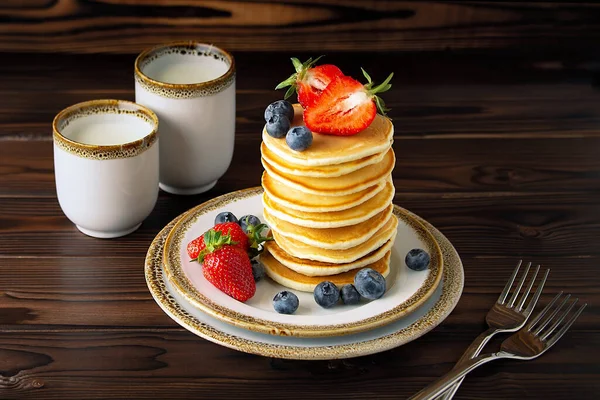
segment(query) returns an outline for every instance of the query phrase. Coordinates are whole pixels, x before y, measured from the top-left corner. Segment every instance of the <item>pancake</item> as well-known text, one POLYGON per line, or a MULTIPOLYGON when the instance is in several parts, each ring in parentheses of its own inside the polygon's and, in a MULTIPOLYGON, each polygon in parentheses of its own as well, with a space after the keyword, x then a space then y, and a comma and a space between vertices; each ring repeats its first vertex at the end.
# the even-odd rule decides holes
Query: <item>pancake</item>
POLYGON ((295 225, 271 215, 267 209, 263 209, 263 214, 266 221, 272 229, 276 231, 285 238, 291 238, 308 245, 325 249, 338 250, 342 250, 355 247, 369 239, 387 224, 391 223, 393 208, 391 204, 387 208, 363 223, 347 227, 322 229, 318 228, 309 228, 295 225))
POLYGON ((393 150, 389 149, 382 160, 378 163, 364 167, 349 174, 338 177, 325 178, 303 177, 288 175, 278 170, 276 165, 271 165, 263 157, 261 160, 264 167, 272 178, 277 180, 284 184, 297 190, 312 194, 334 196, 338 196, 356 193, 376 184, 381 181, 387 180, 395 165, 395 156, 393 150))
POLYGON ((265 244, 265 248, 275 259, 288 268, 303 275, 310 276, 329 276, 364 267, 382 258, 387 252, 391 250, 394 244, 393 240, 389 240, 384 245, 363 257, 351 263, 339 264, 326 263, 298 258, 290 255, 280 248, 275 241, 270 241, 265 244))
POLYGON ((354 207, 363 203, 374 196, 385 187, 386 182, 382 181, 361 191, 351 194, 339 196, 323 196, 314 194, 310 194, 292 188, 274 179, 265 171, 262 177, 262 186, 269 197, 281 205, 295 210, 310 212, 330 212, 343 210, 354 207))
MULTIPOLYGON (((290 149, 284 138, 273 138, 263 129, 262 139, 270 151, 280 158, 292 164, 308 166, 318 166, 340 164, 364 158, 382 152, 389 147, 394 132, 393 125, 389 119, 378 114, 370 125, 363 131, 355 135, 342 137, 338 136, 321 134, 314 132, 312 145, 304 151, 298 152, 290 149)), ((298 126, 303 125, 302 108, 299 104, 294 105, 295 116, 292 126, 298 126)))
POLYGON ((383 190, 367 201, 355 207, 348 209, 339 211, 323 213, 324 212, 309 212, 294 210, 290 211, 286 207, 279 204, 269 197, 267 193, 263 193, 263 206, 273 216, 296 225, 312 228, 333 228, 349 226, 359 224, 369 219, 389 207, 393 199, 395 192, 394 186, 389 179, 383 190))
MULTIPOLYGON (((295 290, 309 292, 313 292, 315 287, 321 282, 327 280, 332 282, 340 288, 346 284, 352 284, 354 281, 354 277, 357 271, 354 270, 339 274, 325 277, 321 277, 315 276, 311 277, 300 274, 286 267, 280 263, 268 252, 264 252, 261 256, 261 260, 264 266, 267 275, 276 282, 282 285, 295 290)), ((379 272, 385 277, 389 276, 390 268, 390 261, 391 251, 389 251, 379 260, 366 266, 379 272)))
POLYGON ((276 165, 277 169, 286 174, 299 176, 316 177, 338 177, 355 171, 364 167, 381 161, 389 147, 383 151, 360 159, 339 164, 318 166, 310 166, 299 164, 293 164, 279 157, 269 150, 263 141, 261 144, 261 155, 270 165, 276 165))
POLYGON ((291 255, 299 258, 338 264, 353 262, 375 250, 380 247, 389 240, 393 240, 397 232, 398 221, 396 217, 392 216, 387 224, 386 224, 367 240, 355 247, 339 250, 326 249, 308 245, 291 238, 283 236, 275 229, 271 226, 274 239, 281 248, 291 255))

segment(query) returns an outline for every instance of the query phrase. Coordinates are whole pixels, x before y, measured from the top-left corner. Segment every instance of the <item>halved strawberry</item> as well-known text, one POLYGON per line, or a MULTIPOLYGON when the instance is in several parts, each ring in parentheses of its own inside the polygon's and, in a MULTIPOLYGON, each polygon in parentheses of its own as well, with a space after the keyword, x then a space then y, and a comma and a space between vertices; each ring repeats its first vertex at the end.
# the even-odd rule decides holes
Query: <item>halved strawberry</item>
POLYGON ((314 60, 310 57, 306 62, 302 63, 296 58, 291 59, 297 72, 292 74, 289 78, 277 85, 276 90, 290 86, 283 98, 287 99, 295 92, 297 92, 299 103, 305 108, 312 106, 332 80, 343 75, 342 71, 335 65, 329 64, 314 66, 321 57, 314 60))
POLYGON ((357 134, 368 127, 374 119, 378 110, 383 116, 387 110, 383 101, 375 94, 385 92, 391 88, 390 81, 393 77, 393 73, 381 84, 373 88, 373 83, 369 75, 363 70, 368 83, 364 85, 350 77, 336 77, 326 88, 313 106, 304 111, 304 122, 311 131, 326 134, 345 136, 357 134))

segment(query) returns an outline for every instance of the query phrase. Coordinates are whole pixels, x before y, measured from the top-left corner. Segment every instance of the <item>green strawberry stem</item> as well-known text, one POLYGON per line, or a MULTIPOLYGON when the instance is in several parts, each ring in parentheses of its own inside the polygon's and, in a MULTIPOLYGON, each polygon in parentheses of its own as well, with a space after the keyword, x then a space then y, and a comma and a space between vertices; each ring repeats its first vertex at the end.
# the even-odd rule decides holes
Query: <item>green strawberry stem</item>
POLYGON ((393 71, 386 79, 386 80, 379 85, 373 88, 374 83, 371 78, 369 74, 361 67, 363 74, 367 80, 368 83, 364 86, 367 93, 375 102, 378 110, 381 115, 385 115, 390 109, 386 107, 384 101, 380 97, 375 94, 382 93, 388 91, 392 86, 390 82, 394 74, 393 71))
POLYGON ((269 227, 265 224, 261 224, 255 225, 248 225, 248 231, 247 235, 249 239, 250 244, 249 255, 251 259, 262 253, 263 249, 263 243, 274 240, 272 236, 262 236, 262 232, 265 228, 269 227))
POLYGON ((277 85, 275 89, 278 90, 289 86, 289 87, 284 96, 284 99, 287 99, 293 95, 297 90, 297 81, 303 79, 306 72, 314 66, 322 56, 320 56, 315 59, 310 58, 303 63, 296 58, 290 58, 293 64, 296 72, 288 78, 277 85))
POLYGON ((221 248, 226 245, 234 245, 238 242, 233 241, 230 234, 222 234, 221 232, 211 229, 204 234, 204 240, 205 248, 199 253, 197 261, 202 264, 206 255, 215 251, 221 248))

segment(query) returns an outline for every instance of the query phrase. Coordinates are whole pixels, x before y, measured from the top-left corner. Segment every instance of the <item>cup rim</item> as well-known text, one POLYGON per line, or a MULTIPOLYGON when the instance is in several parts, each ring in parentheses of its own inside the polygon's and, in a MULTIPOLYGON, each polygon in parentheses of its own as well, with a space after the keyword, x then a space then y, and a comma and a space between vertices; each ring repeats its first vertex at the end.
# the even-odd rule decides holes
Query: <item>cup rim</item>
POLYGON ((221 84, 229 80, 235 73, 235 60, 232 54, 220 47, 210 44, 193 40, 186 41, 177 41, 160 44, 142 51, 137 57, 134 64, 135 74, 144 82, 149 85, 157 86, 165 89, 178 90, 194 90, 206 88, 221 84), (202 82, 177 84, 159 81, 151 78, 142 72, 140 65, 146 58, 157 51, 171 47, 197 47, 200 46, 205 46, 216 50, 225 56, 229 62, 229 69, 223 74, 214 79, 202 82))
MULTIPOLYGON (((54 118, 52 124, 54 141, 60 140, 62 147, 76 150, 79 154, 84 156, 89 153, 100 154, 100 158, 104 158, 103 154, 109 154, 113 153, 120 154, 132 153, 136 150, 142 150, 151 145, 157 138, 159 123, 158 117, 153 111, 146 107, 132 101, 116 99, 95 99, 74 104, 63 109, 54 118), (132 141, 119 144, 102 145, 96 144, 89 144, 76 141, 65 136, 59 128, 59 124, 66 119, 82 111, 105 107, 118 109, 121 105, 126 105, 127 110, 142 114, 149 119, 152 126, 152 130, 142 138, 132 141)), ((117 156, 108 158, 121 158, 117 156)))

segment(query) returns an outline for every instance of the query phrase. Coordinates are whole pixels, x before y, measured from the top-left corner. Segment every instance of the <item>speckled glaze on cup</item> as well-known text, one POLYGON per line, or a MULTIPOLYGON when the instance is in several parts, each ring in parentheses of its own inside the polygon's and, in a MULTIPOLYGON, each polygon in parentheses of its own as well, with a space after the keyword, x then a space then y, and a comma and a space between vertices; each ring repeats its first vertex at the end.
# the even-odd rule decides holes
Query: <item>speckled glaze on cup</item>
MULTIPOLYGON (((94 100, 73 105, 58 113, 53 122, 54 161, 56 186, 59 203, 67 218, 73 222, 81 232, 92 237, 109 238, 124 236, 136 230, 153 209, 158 197, 159 156, 158 135, 158 119, 152 111, 135 103, 119 100, 94 100), (114 123, 119 124, 122 118, 124 125, 133 118, 143 121, 148 128, 140 139, 121 143, 105 145, 83 143, 75 140, 77 129, 75 124, 86 123, 85 118, 111 117, 114 123)), ((106 133, 114 136, 115 131, 106 133)))
POLYGON ((227 170, 233 157, 235 126, 235 60, 228 52, 211 45, 191 41, 166 44, 142 52, 135 61, 135 86, 136 102, 150 108, 157 114, 161 124, 160 173, 160 187, 169 193, 186 195, 200 193, 210 190, 227 170), (205 81, 190 83, 168 83, 156 78, 156 70, 180 62, 186 62, 197 57, 200 62, 200 69, 203 60, 211 63, 220 62, 224 73, 205 81))

